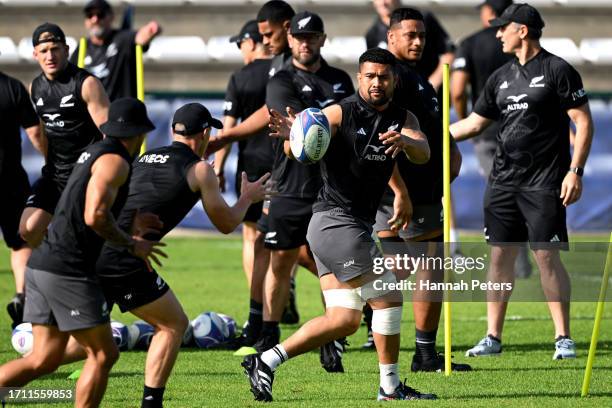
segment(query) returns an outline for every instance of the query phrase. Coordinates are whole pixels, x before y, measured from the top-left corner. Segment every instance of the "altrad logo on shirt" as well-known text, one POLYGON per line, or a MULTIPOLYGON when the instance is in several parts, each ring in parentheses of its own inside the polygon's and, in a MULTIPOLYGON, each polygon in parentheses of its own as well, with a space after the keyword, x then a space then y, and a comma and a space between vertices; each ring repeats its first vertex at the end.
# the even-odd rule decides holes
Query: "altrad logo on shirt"
POLYGON ((510 95, 505 98, 510 100, 515 103, 509 104, 505 107, 508 111, 523 110, 528 108, 529 106, 527 102, 519 102, 523 99, 529 95, 525 94, 523 94, 516 96, 514 95, 510 95))

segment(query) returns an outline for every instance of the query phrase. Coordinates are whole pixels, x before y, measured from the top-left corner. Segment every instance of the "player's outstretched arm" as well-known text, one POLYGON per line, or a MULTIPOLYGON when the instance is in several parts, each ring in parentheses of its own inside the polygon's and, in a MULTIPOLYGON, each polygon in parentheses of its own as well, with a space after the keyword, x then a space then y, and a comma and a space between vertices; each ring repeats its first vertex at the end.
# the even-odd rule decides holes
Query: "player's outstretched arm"
MULTIPOLYGON (((226 181, 224 175, 224 170, 226 162, 230 154, 231 150, 231 144, 227 144, 221 149, 216 152, 214 158, 214 164, 215 174, 217 175, 221 192, 226 192, 226 186, 225 188, 226 181)), ((229 129, 235 126, 238 120, 234 117, 226 115, 223 119, 223 129, 229 129)))
POLYGON ((407 112, 406 122, 400 133, 394 130, 390 130, 379 135, 379 138, 383 144, 390 146, 385 150, 385 154, 391 154, 394 159, 403 150, 411 162, 418 164, 422 164, 428 162, 430 155, 430 151, 428 141, 424 133, 420 131, 420 127, 417 118, 411 112, 407 112))
POLYGON ((392 175, 388 183, 394 194, 394 201, 393 206, 394 210, 394 214, 388 222, 392 231, 397 231, 401 228, 406 230, 412 217, 413 208, 407 187, 400 173, 399 168, 397 163, 395 163, 392 175))
POLYGON ((100 236, 113 245, 126 247, 135 255, 143 259, 151 270, 150 259, 161 266, 158 256, 163 257, 168 257, 159 247, 165 243, 149 241, 137 236, 131 236, 119 227, 111 211, 119 189, 127 180, 129 173, 129 165, 121 156, 114 154, 106 154, 99 157, 92 166, 90 179, 87 186, 84 214, 84 222, 100 236))
POLYGON ((107 121, 110 102, 105 90, 99 80, 93 76, 89 76, 83 83, 81 92, 82 94, 82 98, 85 102, 89 113, 92 119, 98 128, 107 121))
POLYGON ((200 192, 203 206, 211 221, 220 232, 227 234, 233 231, 242 221, 249 206, 253 203, 263 200, 266 194, 265 182, 269 177, 271 173, 267 173, 258 180, 252 183, 247 181, 246 173, 242 172, 242 184, 241 189, 242 193, 237 202, 231 207, 227 204, 220 192, 218 180, 213 168, 209 164, 204 161, 200 161, 190 168, 187 176, 187 180, 191 190, 200 192))
MULTIPOLYGON (((568 115, 576 128, 574 144, 574 152, 570 166, 573 168, 584 168, 588 157, 592 141, 594 129, 591 113, 588 103, 581 106, 567 110, 568 115)), ((580 199, 582 192, 582 181, 580 176, 573 172, 568 172, 562 183, 560 197, 563 201, 563 206, 569 206, 580 199)))
POLYGON ((157 21, 153 20, 148 23, 139 29, 136 34, 135 39, 135 43, 142 46, 148 46, 152 40, 162 32, 162 28, 157 21))
POLYGON ((474 112, 472 112, 468 117, 450 125, 450 133, 457 142, 469 139, 478 135, 488 127, 493 121, 474 112))

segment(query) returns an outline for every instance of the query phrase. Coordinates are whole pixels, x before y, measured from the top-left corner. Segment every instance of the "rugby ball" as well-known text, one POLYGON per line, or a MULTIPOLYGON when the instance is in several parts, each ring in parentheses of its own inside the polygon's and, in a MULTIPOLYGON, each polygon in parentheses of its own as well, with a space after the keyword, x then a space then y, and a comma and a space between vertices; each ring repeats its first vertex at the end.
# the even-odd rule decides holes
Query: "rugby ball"
POLYGON ((13 347, 16 351, 22 355, 29 353, 32 350, 33 342, 32 326, 31 323, 21 323, 15 327, 12 332, 12 336, 11 341, 13 347))
POLYGON ((226 341, 232 339, 236 336, 237 326, 235 319, 234 319, 230 316, 223 314, 219 313, 218 315, 225 323, 226 329, 224 332, 225 338, 226 336, 226 341))
POLYGON ((128 345, 128 349, 148 350, 150 344, 153 336, 155 333, 154 327, 145 321, 140 320, 133 323, 128 329, 130 333, 129 336, 130 337, 128 345))
POLYGON ((317 162, 323 157, 327 150, 330 142, 330 132, 329 123, 326 116, 320 109, 314 108, 308 108, 297 114, 291 128, 290 135, 290 145, 292 153, 296 160, 305 164, 309 164, 317 162))
POLYGON ((128 349, 128 339, 129 335, 127 326, 120 322, 116 321, 111 321, 111 329, 113 338, 119 350, 123 351, 128 349))
POLYGON ((215 312, 205 312, 196 317, 191 323, 193 330, 193 338, 196 345, 200 348, 213 348, 218 346, 224 342, 226 338, 225 333, 227 330, 225 323, 215 312))

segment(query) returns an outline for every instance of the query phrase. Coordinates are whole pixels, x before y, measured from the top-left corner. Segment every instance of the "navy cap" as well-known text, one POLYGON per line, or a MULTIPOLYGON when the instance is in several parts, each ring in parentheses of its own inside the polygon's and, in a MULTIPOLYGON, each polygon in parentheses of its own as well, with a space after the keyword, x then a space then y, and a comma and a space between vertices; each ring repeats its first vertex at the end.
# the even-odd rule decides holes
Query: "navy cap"
POLYGON ((51 23, 46 22, 38 26, 34 31, 32 37, 32 43, 34 47, 35 47, 41 43, 50 42, 57 42, 61 43, 66 44, 65 35, 63 31, 58 25, 51 23), (42 39, 40 37, 45 33, 49 34, 42 39))
POLYGON ((111 12, 112 10, 112 6, 105 0, 90 0, 90 1, 86 3, 83 9, 85 13, 89 12, 91 10, 96 9, 102 12, 111 12))
POLYGON ((230 37, 229 41, 233 43, 239 43, 247 39, 252 39, 256 43, 260 43, 263 39, 258 29, 258 25, 256 20, 250 20, 243 26, 238 34, 230 37))
POLYGON ((199 103, 189 103, 179 108, 175 113, 172 122, 172 128, 175 133, 186 136, 195 134, 211 126, 217 129, 223 129, 223 123, 217 119, 213 118, 208 109, 199 103), (183 130, 175 130, 174 126, 178 123, 182 124, 186 128, 183 130))
POLYGON ((322 19, 316 14, 308 11, 304 11, 297 14, 291 19, 290 28, 289 32, 293 35, 306 34, 324 34, 324 25, 322 19))
POLYGON ((525 25, 535 29, 542 29, 545 25, 545 24, 539 12, 533 7, 525 3, 526 4, 513 4, 506 8, 502 14, 497 18, 490 20, 489 22, 492 27, 501 27, 513 22, 525 25))
POLYGON ((129 138, 138 136, 149 132, 155 129, 155 127, 148 117, 145 104, 136 98, 127 97, 117 99, 110 104, 107 123, 101 124, 100 129, 105 135, 118 138, 129 138))

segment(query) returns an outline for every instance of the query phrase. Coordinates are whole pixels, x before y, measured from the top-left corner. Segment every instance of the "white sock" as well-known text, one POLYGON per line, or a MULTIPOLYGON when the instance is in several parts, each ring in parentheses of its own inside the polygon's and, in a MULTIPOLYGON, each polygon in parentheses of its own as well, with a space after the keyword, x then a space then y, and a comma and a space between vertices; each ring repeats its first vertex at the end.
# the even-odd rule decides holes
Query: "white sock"
POLYGON ((399 363, 391 364, 379 364, 380 376, 380 386, 386 394, 392 394, 400 383, 399 374, 399 363))
POLYGON ((459 239, 458 232, 455 228, 451 228, 450 231, 450 249, 451 253, 453 253, 459 250, 459 239))
POLYGON ((262 353, 261 357, 262 361, 272 369, 274 372, 278 366, 289 359, 288 355, 281 344, 279 344, 274 347, 262 353))

